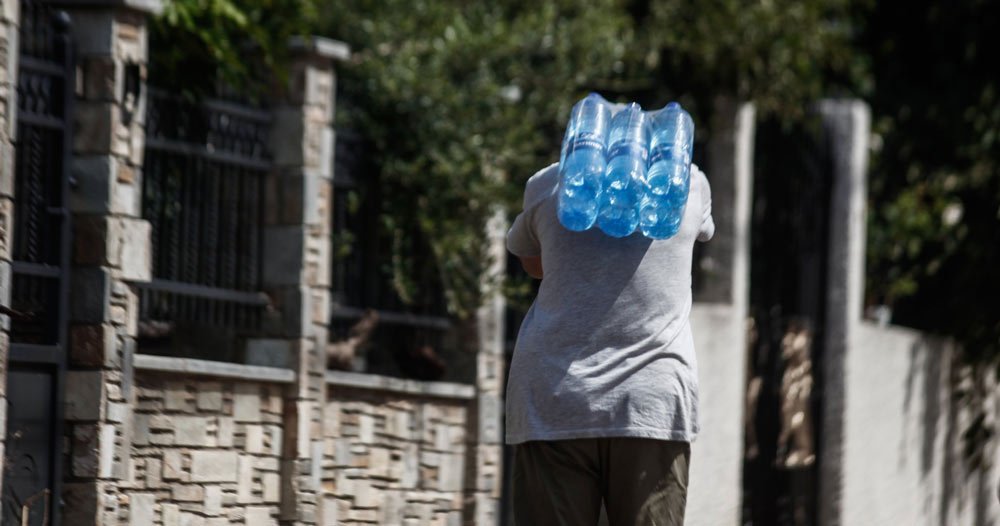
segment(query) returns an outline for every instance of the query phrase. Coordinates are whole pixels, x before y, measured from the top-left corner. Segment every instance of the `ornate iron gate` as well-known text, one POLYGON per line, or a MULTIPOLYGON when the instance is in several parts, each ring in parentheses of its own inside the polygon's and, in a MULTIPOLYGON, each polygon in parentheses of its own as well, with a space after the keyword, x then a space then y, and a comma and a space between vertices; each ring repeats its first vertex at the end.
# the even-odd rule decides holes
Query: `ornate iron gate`
POLYGON ((748 336, 748 378, 745 429, 743 526, 809 526, 817 524, 817 501, 820 425, 822 344, 825 314, 829 202, 832 167, 828 140, 818 119, 789 127, 777 120, 764 121, 757 127, 755 198, 752 230, 751 309, 754 323, 748 336))
POLYGON ((18 78, 14 229, 13 233, 10 350, 7 385, 8 407, 3 489, 3 524, 36 525, 59 524, 57 509, 53 504, 60 493, 61 402, 66 359, 70 218, 67 206, 74 69, 69 16, 35 0, 21 0, 20 52, 18 78))

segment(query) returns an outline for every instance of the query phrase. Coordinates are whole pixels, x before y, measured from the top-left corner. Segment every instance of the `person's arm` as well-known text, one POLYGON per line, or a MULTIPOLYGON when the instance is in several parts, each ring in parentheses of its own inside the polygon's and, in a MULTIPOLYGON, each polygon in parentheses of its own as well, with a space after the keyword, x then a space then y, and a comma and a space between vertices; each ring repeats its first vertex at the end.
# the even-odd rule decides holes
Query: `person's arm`
POLYGON ((551 194, 555 185, 558 164, 553 164, 533 175, 526 184, 523 209, 515 218, 507 234, 507 247, 510 252, 519 258, 526 273, 536 279, 542 279, 543 274, 542 259, 542 249, 540 241, 535 230, 534 217, 536 210, 545 197, 551 194))
POLYGON ((522 266, 527 274, 532 277, 539 280, 543 278, 543 273, 542 258, 539 256, 519 256, 522 266))

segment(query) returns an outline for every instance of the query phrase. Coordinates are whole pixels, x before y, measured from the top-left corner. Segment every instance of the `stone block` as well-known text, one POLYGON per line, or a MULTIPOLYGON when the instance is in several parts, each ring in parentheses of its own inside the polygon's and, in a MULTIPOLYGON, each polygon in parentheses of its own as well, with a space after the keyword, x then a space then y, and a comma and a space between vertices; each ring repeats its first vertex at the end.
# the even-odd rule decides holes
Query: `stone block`
POLYGON ((475 439, 480 443, 487 444, 496 444, 501 442, 501 429, 502 401, 499 395, 495 394, 484 394, 479 395, 478 406, 478 435, 475 439))
POLYGON ((250 365, 256 365, 283 368, 290 368, 292 364, 294 348, 292 340, 284 339, 248 339, 246 347, 246 363, 250 365))
MULTIPOLYGON (((15 154, 14 146, 0 137, 0 196, 7 197, 13 197, 14 193, 15 165, 14 166, 15 154)), ((0 105, 2 105, 3 101, 0 101, 0 105)))
POLYGON ((281 482, 279 473, 264 473, 261 478, 262 480, 262 497, 264 502, 269 503, 277 503, 280 499, 281 482))
POLYGON ((205 447, 208 443, 208 425, 209 419, 205 417, 195 416, 173 416, 174 440, 175 445, 205 447))
POLYGON ((233 402, 233 415, 236 422, 259 422, 261 419, 260 407, 261 403, 259 386, 255 384, 243 383, 237 383, 234 388, 233 402))
POLYGON ((65 378, 66 379, 64 413, 66 420, 87 421, 97 421, 102 419, 106 401, 106 394, 104 390, 104 378, 103 371, 67 371, 65 378))
POLYGON ((83 98, 92 101, 114 101, 119 93, 122 93, 124 75, 118 73, 123 69, 110 55, 89 55, 81 58, 78 62, 77 74, 82 77, 77 81, 83 87, 83 98))
POLYGON ((183 459, 181 451, 177 450, 166 450, 163 454, 163 471, 162 478, 165 480, 180 480, 185 473, 183 466, 183 459))
POLYGON ((371 482, 365 479, 358 479, 354 481, 354 494, 353 508, 376 508, 380 506, 382 501, 382 496, 380 492, 372 486, 371 482))
POLYGON ((179 506, 175 504, 162 503, 161 507, 162 513, 162 526, 180 526, 180 513, 179 506))
POLYGON ((129 526, 149 526, 154 523, 156 498, 154 494, 150 493, 132 493, 129 498, 129 526))
POLYGON ((259 425, 245 425, 245 437, 244 450, 248 453, 262 453, 264 449, 264 439, 263 427, 259 425))
POLYGON ((120 121, 120 114, 119 107, 116 103, 101 101, 82 101, 78 100, 74 112, 75 119, 74 148, 75 153, 84 155, 91 154, 109 154, 113 152, 114 128, 120 121))
POLYGON ((239 457, 236 452, 232 451, 203 450, 203 451, 191 451, 191 482, 238 482, 237 470, 239 457))
POLYGON ((233 418, 229 417, 219 417, 217 427, 217 445, 221 448, 228 448, 233 446, 234 442, 235 423, 233 418))
POLYGON ((297 168, 307 166, 307 151, 308 147, 305 143, 306 123, 306 118, 303 107, 280 107, 273 112, 270 146, 273 161, 276 166, 297 168))
POLYGON ((222 488, 219 486, 206 486, 204 494, 204 511, 206 515, 215 516, 222 514, 222 488))
POLYGON ((73 39, 76 46, 76 51, 79 56, 96 55, 103 55, 110 56, 114 55, 114 10, 88 10, 78 9, 72 11, 73 23, 71 27, 73 39))
POLYGON ((175 483, 171 487, 171 493, 173 501, 184 502, 203 502, 205 498, 205 489, 202 485, 192 484, 175 483))
POLYGON ((135 281, 148 281, 152 279, 152 263, 151 226, 149 222, 141 219, 127 218, 119 218, 121 239, 120 252, 117 256, 120 261, 120 266, 116 275, 119 279, 135 281))
POLYGON ((70 296, 70 309, 72 322, 91 324, 100 324, 109 319, 111 276, 103 269, 99 267, 77 267, 72 269, 70 280, 73 285, 70 296))
POLYGON ((111 478, 113 474, 115 452, 116 426, 109 424, 100 424, 99 453, 99 458, 98 475, 102 478, 111 478))
POLYGON ((186 386, 183 382, 168 382, 165 392, 165 405, 166 409, 174 411, 189 411, 189 401, 191 397, 187 391, 186 386))
POLYGON ((449 454, 442 455, 439 473, 439 484, 438 489, 442 491, 461 491, 464 485, 465 463, 464 455, 460 454, 449 454))
POLYGON ((253 491, 253 473, 254 461, 253 457, 246 455, 239 455, 236 477, 237 481, 237 502, 242 504, 254 502, 253 491))
POLYGON ((201 382, 196 395, 196 408, 203 411, 222 411, 223 407, 222 387, 220 382, 201 382))
POLYGON ((106 324, 82 325, 75 325, 70 328, 70 343, 69 356, 71 361, 74 365, 94 367, 104 367, 115 368, 121 363, 117 349, 117 336, 114 326, 106 324))
POLYGON ((245 526, 271 526, 277 523, 270 517, 270 511, 268 507, 254 506, 248 506, 246 509, 245 526))
POLYGON ((106 215, 111 214, 138 215, 136 203, 122 200, 122 196, 116 194, 116 186, 121 167, 120 161, 110 155, 104 154, 76 155, 71 162, 71 171, 76 182, 69 196, 69 207, 74 213, 106 215))
POLYGON ((275 426, 270 429, 271 438, 270 441, 270 454, 276 456, 281 456, 283 449, 283 433, 282 428, 275 426))
POLYGON ((205 526, 205 517, 199 514, 187 512, 181 512, 180 517, 180 526, 205 526))
POLYGON ((299 224, 288 226, 268 226, 263 229, 264 255, 262 269, 262 277, 265 287, 297 286, 303 281, 302 276, 306 232, 303 226, 299 224))

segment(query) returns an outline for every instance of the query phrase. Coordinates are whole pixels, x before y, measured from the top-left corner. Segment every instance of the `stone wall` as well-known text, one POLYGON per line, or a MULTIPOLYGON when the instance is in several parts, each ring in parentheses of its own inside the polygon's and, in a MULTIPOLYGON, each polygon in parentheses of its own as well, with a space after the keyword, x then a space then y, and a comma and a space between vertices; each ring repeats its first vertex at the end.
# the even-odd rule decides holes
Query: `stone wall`
POLYGON ((63 477, 64 522, 86 524, 118 524, 129 515, 130 501, 121 495, 131 471, 132 363, 138 329, 138 296, 130 283, 151 279, 149 223, 141 219, 140 207, 145 115, 145 66, 148 54, 146 29, 147 15, 162 8, 157 1, 137 5, 110 3, 97 6, 78 4, 68 6, 77 58, 77 96, 73 113, 74 128, 71 169, 76 182, 69 197, 74 232, 70 298, 70 337, 65 392, 65 438, 68 445, 63 477), (131 74, 135 83, 126 82, 131 74))
MULTIPOLYGON (((0 0, 0 304, 10 305, 11 275, 11 248, 13 228, 14 153, 13 141, 16 128, 16 81, 18 44, 19 0, 0 0)), ((9 318, 5 315, 0 315, 0 473, 3 469, 4 443, 6 435, 6 375, 9 346, 9 318)))
MULTIPOLYGON (((899 327, 881 327, 862 321, 856 327, 845 357, 842 456, 838 459, 842 476, 841 498, 836 502, 842 526, 983 526, 1000 524, 1000 504, 997 497, 997 481, 1000 476, 1000 437, 995 436, 984 445, 985 465, 974 466, 965 459, 963 434, 973 415, 965 401, 955 398, 955 388, 968 380, 953 343, 899 327)), ((1000 388, 987 374, 985 407, 987 423, 1000 424, 1000 388)))
POLYGON ((282 423, 286 385, 240 379, 185 375, 172 372, 137 371, 135 378, 135 408, 133 418, 132 467, 125 494, 130 502, 128 520, 121 516, 121 524, 174 526, 185 525, 221 526, 231 524, 261 526, 277 524, 282 486, 280 471, 284 432, 282 423))
POLYGON ((356 525, 367 524, 456 526, 472 521, 463 511, 466 489, 475 464, 475 444, 468 443, 469 408, 474 396, 474 388, 465 385, 406 381, 374 376, 348 373, 329 373, 328 378, 328 393, 324 417, 324 458, 322 474, 324 518, 321 524, 356 525))

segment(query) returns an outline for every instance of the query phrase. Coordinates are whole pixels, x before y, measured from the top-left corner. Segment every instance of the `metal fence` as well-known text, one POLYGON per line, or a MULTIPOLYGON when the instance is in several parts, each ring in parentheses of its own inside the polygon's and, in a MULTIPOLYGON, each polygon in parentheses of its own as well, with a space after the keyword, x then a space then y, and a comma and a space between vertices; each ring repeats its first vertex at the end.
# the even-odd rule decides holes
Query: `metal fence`
POLYGON ((332 201, 333 220, 332 229, 331 299, 332 297, 330 341, 347 339, 352 328, 367 312, 372 311, 378 316, 378 324, 361 364, 357 366, 367 372, 425 379, 440 379, 453 364, 446 363, 451 352, 447 337, 453 321, 447 316, 442 294, 441 300, 419 308, 405 304, 396 293, 389 270, 391 254, 386 242, 387 234, 380 227, 379 215, 382 203, 381 188, 363 138, 351 130, 338 130, 336 147, 332 201))
POLYGON ((153 281, 135 284, 140 288, 140 318, 147 336, 170 330, 172 326, 189 324, 226 329, 243 334, 257 332, 268 300, 261 291, 261 256, 265 177, 271 168, 266 146, 270 123, 270 113, 242 105, 216 100, 194 102, 151 89, 148 99, 142 205, 143 218, 151 222, 153 281))

